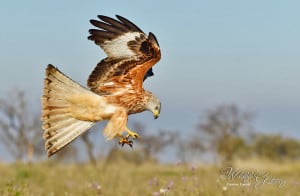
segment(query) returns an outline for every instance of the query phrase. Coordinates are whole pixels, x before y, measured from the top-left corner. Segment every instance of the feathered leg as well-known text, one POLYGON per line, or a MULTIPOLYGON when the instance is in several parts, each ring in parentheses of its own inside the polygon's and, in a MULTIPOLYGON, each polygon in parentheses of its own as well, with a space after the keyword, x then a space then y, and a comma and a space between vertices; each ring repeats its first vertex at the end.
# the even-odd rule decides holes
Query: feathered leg
POLYGON ((132 131, 127 127, 127 123, 128 117, 127 113, 125 109, 119 108, 114 114, 109 121, 104 129, 104 135, 107 140, 119 137, 121 138, 119 142, 119 144, 123 146, 125 144, 127 144, 132 147, 133 142, 130 139, 131 136, 134 139, 138 138, 139 136, 138 134, 132 131), (123 133, 123 132, 127 132, 127 134, 124 138, 123 133))

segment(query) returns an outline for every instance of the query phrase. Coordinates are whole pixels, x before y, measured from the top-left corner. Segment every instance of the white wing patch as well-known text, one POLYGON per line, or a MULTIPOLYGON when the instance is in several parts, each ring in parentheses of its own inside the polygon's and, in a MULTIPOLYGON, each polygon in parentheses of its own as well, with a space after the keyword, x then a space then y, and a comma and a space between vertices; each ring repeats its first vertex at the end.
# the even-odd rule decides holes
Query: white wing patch
POLYGON ((105 82, 107 83, 102 83, 101 86, 113 86, 114 84, 114 82, 105 82))
POLYGON ((111 57, 117 58, 131 56, 137 55, 130 49, 129 50, 127 43, 130 41, 135 40, 135 37, 140 37, 141 33, 139 32, 128 32, 110 41, 108 40, 101 44, 103 49, 108 56, 111 57))

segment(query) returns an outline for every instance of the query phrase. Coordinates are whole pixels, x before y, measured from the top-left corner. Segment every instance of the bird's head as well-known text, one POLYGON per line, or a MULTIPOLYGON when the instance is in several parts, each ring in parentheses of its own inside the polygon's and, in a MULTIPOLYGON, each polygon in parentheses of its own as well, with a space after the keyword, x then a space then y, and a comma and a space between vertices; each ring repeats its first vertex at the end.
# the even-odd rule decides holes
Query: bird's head
POLYGON ((150 97, 146 105, 145 104, 145 109, 151 111, 153 114, 155 119, 157 119, 159 117, 161 108, 161 104, 160 101, 156 96, 151 93, 150 92, 150 97))

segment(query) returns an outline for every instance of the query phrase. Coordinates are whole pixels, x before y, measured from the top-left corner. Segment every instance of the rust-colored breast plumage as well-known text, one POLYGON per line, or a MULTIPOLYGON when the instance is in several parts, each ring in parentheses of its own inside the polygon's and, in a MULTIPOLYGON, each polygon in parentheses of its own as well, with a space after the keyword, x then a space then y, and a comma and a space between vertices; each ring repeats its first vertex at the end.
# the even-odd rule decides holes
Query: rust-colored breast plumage
POLYGON ((143 90, 142 92, 128 92, 121 95, 115 96, 106 96, 108 103, 115 105, 117 105, 126 109, 127 110, 128 114, 133 114, 138 113, 144 111, 145 107, 145 105, 148 101, 150 98, 150 94, 146 91, 143 90))

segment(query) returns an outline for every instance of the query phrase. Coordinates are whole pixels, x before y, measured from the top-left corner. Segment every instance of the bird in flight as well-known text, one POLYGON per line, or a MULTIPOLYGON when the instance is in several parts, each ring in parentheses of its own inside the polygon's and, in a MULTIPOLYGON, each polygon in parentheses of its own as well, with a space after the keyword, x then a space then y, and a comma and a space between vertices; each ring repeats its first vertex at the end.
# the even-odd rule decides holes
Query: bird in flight
POLYGON ((161 54, 158 42, 153 33, 146 34, 132 22, 122 16, 116 15, 117 20, 100 14, 97 20, 90 20, 90 22, 95 28, 89 30, 90 35, 88 39, 93 41, 104 50, 107 56, 99 62, 90 75, 87 81, 88 89, 82 86, 65 75, 52 65, 48 65, 45 76, 42 100, 42 117, 45 143, 45 147, 49 157, 67 145, 98 122, 106 120, 108 121, 103 131, 103 135, 107 140, 119 138, 119 145, 127 144, 132 147, 132 140, 140 136, 128 128, 127 125, 128 115, 142 112, 147 110, 152 112, 155 118, 159 117, 161 106, 160 100, 152 93, 143 89, 143 81, 147 78, 153 75, 152 68, 161 58, 161 54))

